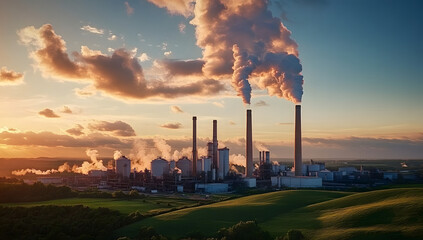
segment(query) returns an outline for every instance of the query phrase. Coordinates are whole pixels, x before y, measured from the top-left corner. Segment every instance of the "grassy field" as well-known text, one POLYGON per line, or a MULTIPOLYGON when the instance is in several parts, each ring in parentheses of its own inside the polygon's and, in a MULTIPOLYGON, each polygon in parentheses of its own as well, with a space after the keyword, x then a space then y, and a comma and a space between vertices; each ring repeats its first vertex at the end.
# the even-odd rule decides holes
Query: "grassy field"
POLYGON ((143 199, 136 199, 128 200, 105 198, 71 198, 37 202, 21 203, 14 203, 0 204, 3 206, 22 206, 27 207, 47 205, 69 206, 72 205, 82 205, 93 208, 103 207, 118 211, 124 214, 128 214, 132 212, 138 211, 142 213, 153 213, 156 211, 178 207, 189 206, 197 203, 197 201, 185 199, 162 198, 156 197, 150 197, 143 199))
POLYGON ((175 211, 139 221, 118 230, 115 236, 135 236, 141 226, 152 226, 161 234, 175 238, 183 236, 188 232, 199 232, 210 236, 216 233, 219 228, 232 226, 240 221, 255 220, 265 230, 269 231, 274 236, 284 235, 289 229, 300 229, 308 238, 317 240, 324 239, 422 239, 423 233, 423 195, 423 188, 409 188, 403 189, 399 188, 360 193, 352 193, 310 190, 296 190, 276 192, 250 196, 203 206, 175 211))

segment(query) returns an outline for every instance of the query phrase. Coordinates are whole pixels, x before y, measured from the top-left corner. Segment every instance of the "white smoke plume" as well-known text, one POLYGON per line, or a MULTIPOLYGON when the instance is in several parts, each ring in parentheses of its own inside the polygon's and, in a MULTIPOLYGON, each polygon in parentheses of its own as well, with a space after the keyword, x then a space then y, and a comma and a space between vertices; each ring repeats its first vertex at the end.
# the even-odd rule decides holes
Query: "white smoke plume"
POLYGON ((17 176, 21 176, 32 173, 32 174, 41 175, 49 175, 55 173, 67 172, 71 172, 72 170, 68 163, 67 162, 62 165, 57 168, 59 169, 52 169, 43 171, 41 170, 31 168, 33 169, 26 168, 28 169, 26 169, 16 170, 12 171, 12 174, 17 176))
POLYGON ((116 160, 123 156, 122 152, 118 150, 114 151, 114 158, 113 156, 114 160, 116 160))
POLYGON ((12 171, 13 176, 14 175, 21 176, 31 173, 38 175, 49 175, 55 173, 70 172, 79 173, 87 175, 91 170, 100 170, 105 171, 108 169, 103 165, 103 161, 97 159, 98 155, 98 151, 93 149, 88 149, 87 148, 86 153, 90 158, 90 162, 86 161, 85 161, 80 165, 82 166, 75 165, 74 164, 72 168, 67 162, 55 169, 46 170, 44 171, 36 169, 25 169, 12 171))
POLYGON ((256 147, 258 151, 269 151, 269 149, 265 146, 263 146, 265 145, 259 142, 255 142, 255 147, 256 147))
MULTIPOLYGON (((280 18, 273 15, 269 8, 270 0, 190 0, 178 1, 148 0, 159 7, 166 8, 173 14, 180 14, 186 17, 194 16, 190 23, 195 26, 197 42, 198 46, 203 49, 203 59, 202 72, 207 78, 225 79, 232 75, 232 84, 238 95, 242 97, 244 103, 250 104, 251 96, 251 83, 255 83, 259 88, 267 90, 269 95, 285 98, 296 103, 301 102, 303 90, 303 76, 301 75, 302 67, 298 58, 297 44, 291 37, 291 33, 283 24, 280 18), (187 4, 193 2, 196 4, 187 4)), ((176 61, 169 65, 177 65, 176 61)))
POLYGON ((246 157, 244 155, 240 154, 231 154, 229 158, 229 162, 231 165, 234 164, 246 167, 246 157))
POLYGON ((74 165, 72 169, 73 172, 77 173, 81 173, 86 175, 92 170, 100 170, 105 171, 108 169, 103 165, 103 161, 97 159, 98 155, 98 151, 93 149, 87 149, 86 152, 87 156, 89 156, 91 161, 90 162, 86 161, 83 162, 81 166, 74 165))

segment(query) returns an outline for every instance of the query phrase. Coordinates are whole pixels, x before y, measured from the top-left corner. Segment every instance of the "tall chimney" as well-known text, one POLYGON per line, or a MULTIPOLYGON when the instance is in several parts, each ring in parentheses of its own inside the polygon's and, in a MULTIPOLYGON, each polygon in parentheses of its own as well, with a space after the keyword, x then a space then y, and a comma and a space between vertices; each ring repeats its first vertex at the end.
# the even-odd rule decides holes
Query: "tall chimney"
POLYGON ((301 105, 296 105, 295 118, 295 159, 294 164, 295 172, 295 176, 302 176, 302 149, 301 130, 301 105))
POLYGON ((197 146, 197 123, 196 125, 197 117, 195 116, 193 116, 193 139, 192 156, 192 165, 193 167, 192 172, 192 176, 195 177, 197 172, 197 161, 198 157, 197 146))
POLYGON ((215 169, 217 172, 218 166, 218 157, 217 153, 218 149, 217 132, 217 120, 213 120, 213 150, 212 161, 213 165, 212 169, 215 169))
POLYGON ((252 177, 253 171, 253 156, 252 137, 252 119, 251 114, 252 116, 251 109, 248 109, 247 112, 247 117, 246 136, 246 177, 252 177))

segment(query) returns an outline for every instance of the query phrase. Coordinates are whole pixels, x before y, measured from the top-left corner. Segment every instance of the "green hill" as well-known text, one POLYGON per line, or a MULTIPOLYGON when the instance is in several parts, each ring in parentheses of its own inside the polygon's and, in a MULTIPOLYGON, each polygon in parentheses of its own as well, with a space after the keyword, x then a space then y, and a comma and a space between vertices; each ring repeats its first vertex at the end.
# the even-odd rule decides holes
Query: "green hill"
POLYGON ((349 193, 313 190, 296 190, 276 192, 250 196, 203 206, 176 211, 160 215, 140 221, 122 228, 116 232, 116 236, 135 236, 141 226, 152 226, 161 234, 175 238, 183 236, 190 232, 200 232, 206 235, 214 235, 219 228, 232 226, 240 221, 254 220, 265 230, 276 236, 284 235, 289 229, 300 229, 309 239, 421 239, 423 232, 423 188, 409 188, 405 189, 392 189, 353 194, 349 193))

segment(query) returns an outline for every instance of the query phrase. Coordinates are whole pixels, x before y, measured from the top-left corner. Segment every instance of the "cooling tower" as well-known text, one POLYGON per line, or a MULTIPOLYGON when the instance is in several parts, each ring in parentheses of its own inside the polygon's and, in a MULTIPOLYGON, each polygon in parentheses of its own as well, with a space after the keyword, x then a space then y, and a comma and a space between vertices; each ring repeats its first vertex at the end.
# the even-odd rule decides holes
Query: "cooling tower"
POLYGON ((246 139, 246 177, 252 177, 253 171, 253 156, 252 137, 252 114, 250 109, 248 109, 247 112, 246 139))
POLYGON ((197 161, 198 157, 197 146, 197 123, 196 125, 197 118, 195 115, 193 118, 193 139, 192 156, 192 168, 193 166, 192 173, 193 177, 195 177, 197 172, 197 161))
POLYGON ((295 112, 295 160, 294 162, 295 176, 302 176, 302 151, 301 132, 301 105, 296 105, 295 112))

